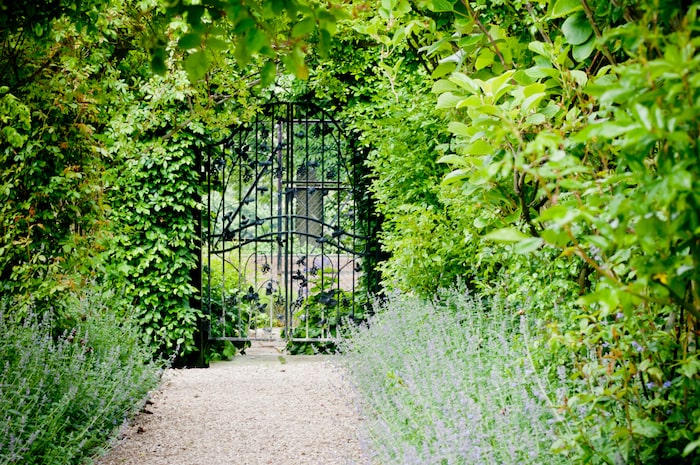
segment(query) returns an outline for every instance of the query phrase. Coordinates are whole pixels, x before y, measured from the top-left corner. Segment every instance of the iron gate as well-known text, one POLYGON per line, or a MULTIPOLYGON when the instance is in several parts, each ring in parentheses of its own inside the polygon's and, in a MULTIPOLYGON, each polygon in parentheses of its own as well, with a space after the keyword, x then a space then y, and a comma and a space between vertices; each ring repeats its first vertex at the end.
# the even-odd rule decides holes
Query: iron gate
POLYGON ((346 138, 342 127, 319 108, 309 104, 289 103, 273 103, 265 106, 253 121, 236 128, 223 140, 207 148, 202 161, 205 183, 205 212, 202 223, 202 305, 208 317, 209 340, 249 341, 281 339, 311 342, 332 340, 346 321, 364 317, 368 280, 363 278, 363 261, 369 249, 367 208, 358 208, 362 194, 358 157, 351 140, 346 138))

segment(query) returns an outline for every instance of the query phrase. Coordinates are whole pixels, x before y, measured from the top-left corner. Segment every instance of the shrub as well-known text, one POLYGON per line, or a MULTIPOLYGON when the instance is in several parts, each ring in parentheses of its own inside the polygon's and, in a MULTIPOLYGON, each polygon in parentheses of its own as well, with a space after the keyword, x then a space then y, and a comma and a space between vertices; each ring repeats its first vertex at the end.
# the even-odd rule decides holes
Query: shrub
POLYGON ((33 314, 20 323, 12 319, 6 303, 0 309, 0 358, 0 464, 31 464, 78 463, 101 446, 122 422, 141 405, 147 394, 158 383, 158 368, 152 360, 153 354, 132 322, 116 316, 110 305, 120 302, 112 294, 102 292, 73 297, 72 309, 80 321, 74 328, 55 336, 56 324, 48 316, 40 317, 33 314))
POLYGON ((342 344, 343 355, 341 359, 359 393, 367 422, 373 458, 382 464, 521 464, 564 463, 549 450, 555 439, 552 427, 554 419, 527 360, 521 325, 525 317, 498 302, 487 304, 459 291, 442 294, 440 300, 428 301, 408 296, 392 296, 367 325, 355 328, 347 341, 342 344))
MULTIPOLYGON (((204 257, 204 268, 202 302, 202 310, 210 321, 209 331, 211 336, 218 337, 228 335, 247 336, 247 323, 250 313, 241 304, 242 285, 239 281, 239 273, 230 269, 226 274, 222 270, 222 259, 216 256, 204 257)), ((205 355, 206 362, 225 360, 230 360, 235 355, 237 348, 234 342, 215 340, 208 343, 205 355)), ((233 267, 239 266, 235 257, 230 255, 225 260, 229 263, 234 262, 233 267)))

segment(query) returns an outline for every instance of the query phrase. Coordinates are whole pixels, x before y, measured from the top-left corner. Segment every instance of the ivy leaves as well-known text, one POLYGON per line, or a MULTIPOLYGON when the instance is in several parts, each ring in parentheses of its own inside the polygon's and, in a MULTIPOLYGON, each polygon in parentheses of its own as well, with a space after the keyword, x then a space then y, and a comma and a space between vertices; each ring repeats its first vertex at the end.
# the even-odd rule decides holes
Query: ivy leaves
POLYGON ((133 306, 146 336, 153 345, 161 348, 166 355, 181 355, 196 352, 194 335, 201 312, 189 305, 191 300, 198 290, 192 285, 190 272, 196 267, 197 234, 195 227, 199 210, 200 189, 195 160, 196 139, 183 135, 166 143, 146 137, 138 139, 118 132, 112 135, 117 142, 114 148, 119 161, 109 173, 109 180, 113 190, 109 200, 116 206, 111 215, 115 246, 110 252, 108 273, 115 286, 122 286, 125 295, 133 306), (128 143, 132 151, 128 153, 120 152, 119 148, 128 143))
POLYGON ((9 92, 9 87, 4 86, 0 88, 0 135, 3 141, 15 149, 19 149, 26 143, 31 126, 31 118, 29 108, 25 105, 16 97, 9 92))

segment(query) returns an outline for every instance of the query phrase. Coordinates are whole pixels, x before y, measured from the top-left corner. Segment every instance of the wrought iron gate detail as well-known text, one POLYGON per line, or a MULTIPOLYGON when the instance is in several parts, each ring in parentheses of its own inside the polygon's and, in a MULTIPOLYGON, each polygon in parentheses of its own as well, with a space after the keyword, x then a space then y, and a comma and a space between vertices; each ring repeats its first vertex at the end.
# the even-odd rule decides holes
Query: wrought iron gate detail
POLYGON ((202 157, 203 178, 205 183, 204 212, 202 223, 202 306, 209 318, 208 339, 238 341, 275 339, 281 337, 290 341, 326 341, 334 338, 345 320, 363 318, 364 307, 359 300, 367 295, 362 277, 362 260, 367 250, 367 228, 358 209, 357 160, 352 141, 346 138, 342 127, 321 109, 312 105, 295 103, 273 103, 265 106, 253 121, 237 127, 223 140, 207 147, 202 157))

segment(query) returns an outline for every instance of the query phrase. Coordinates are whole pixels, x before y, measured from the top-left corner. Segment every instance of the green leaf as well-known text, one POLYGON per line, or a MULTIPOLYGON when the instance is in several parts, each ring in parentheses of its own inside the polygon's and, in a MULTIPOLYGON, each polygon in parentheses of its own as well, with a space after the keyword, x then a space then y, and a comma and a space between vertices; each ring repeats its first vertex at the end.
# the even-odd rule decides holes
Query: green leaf
POLYGON ((225 50, 229 48, 229 43, 219 38, 215 37, 209 37, 206 42, 206 47, 213 50, 218 51, 225 50))
POLYGON ((180 38, 178 42, 178 46, 180 49, 187 50, 197 48, 201 45, 201 35, 194 33, 189 33, 180 38))
POLYGON ((575 45, 572 50, 572 56, 577 62, 581 62, 589 58, 595 49, 596 42, 595 41, 595 37, 591 37, 589 40, 584 43, 579 45, 575 45))
POLYGON ((493 153, 494 149, 492 146, 482 139, 477 139, 477 140, 469 144, 464 147, 464 153, 471 155, 488 155, 493 153))
POLYGON ((489 225, 489 221, 486 218, 482 217, 478 217, 474 219, 473 224, 476 228, 481 229, 489 225))
POLYGON ((514 87, 510 82, 514 73, 514 70, 509 70, 499 75, 494 77, 484 82, 481 82, 481 87, 485 94, 489 95, 493 95, 494 102, 498 101, 503 95, 514 87))
POLYGON ((6 126, 0 131, 5 140, 14 148, 19 148, 23 146, 27 139, 27 136, 22 136, 14 127, 6 126))
POLYGON ((522 113, 525 114, 529 113, 531 109, 536 108, 540 101, 545 97, 545 93, 536 93, 529 96, 523 101, 522 106, 522 113))
POLYGON ((454 61, 448 61, 450 62, 445 62, 438 65, 432 73, 431 76, 434 79, 440 78, 449 74, 455 70, 457 65, 454 61))
POLYGON ((322 11, 318 11, 318 25, 320 30, 327 32, 331 36, 337 34, 337 22, 344 13, 338 13, 339 17, 330 12, 321 10, 322 11))
MULTIPOLYGON (((460 38, 457 44, 460 48, 466 51, 472 49, 484 39, 484 35, 481 33, 478 34, 468 35, 460 38)), ((464 26, 465 30, 470 30, 473 24, 470 20, 466 23, 469 26, 464 26)), ((459 20, 456 22, 459 23, 459 20)))
POLYGON ((563 17, 575 12, 579 11, 583 9, 583 7, 580 0, 556 0, 553 5, 550 12, 550 16, 554 19, 563 17))
POLYGON ((478 93, 479 89, 477 82, 467 76, 465 73, 455 72, 450 76, 449 80, 461 88, 469 92, 474 94, 478 93))
POLYGON ((633 113, 642 124, 647 131, 652 131, 652 122, 650 113, 649 108, 643 105, 636 103, 633 108, 633 113))
POLYGON ((449 12, 454 11, 454 6, 451 1, 445 0, 433 0, 431 5, 429 5, 430 10, 434 12, 449 12))
POLYGON ((632 428, 633 432, 644 437, 649 438, 654 438, 660 436, 663 432, 663 425, 648 419, 632 419, 632 428))
POLYGON ((261 86, 266 87, 274 83, 276 76, 276 71, 277 71, 275 63, 272 61, 267 61, 264 65, 261 70, 261 86))
POLYGON ((446 79, 440 79, 433 84, 431 91, 437 94, 452 91, 458 90, 460 88, 456 84, 446 79))
POLYGON ((516 229, 511 227, 512 228, 503 228, 495 230, 483 236, 484 239, 499 242, 519 242, 531 238, 520 231, 516 229))
POLYGON ((476 107, 481 106, 482 102, 481 98, 476 95, 472 95, 468 97, 459 101, 455 107, 456 109, 460 109, 466 107, 476 107))
POLYGON ((532 95, 537 94, 543 93, 546 91, 546 87, 544 84, 540 83, 534 83, 523 87, 522 91, 524 97, 528 97, 532 95))
POLYGON ((629 132, 630 126, 612 122, 605 121, 591 124, 572 137, 573 141, 584 143, 595 137, 600 137, 608 139, 613 139, 629 132))
POLYGON ((490 49, 484 48, 480 53, 475 63, 475 69, 480 70, 489 66, 494 63, 494 59, 495 55, 490 49))
POLYGON ((210 60, 205 51, 201 50, 189 55, 185 61, 184 64, 185 69, 191 82, 194 82, 204 77, 209 69, 210 64, 210 60))
POLYGON ((527 116, 526 120, 526 124, 531 125, 540 125, 546 122, 547 119, 546 116, 541 113, 534 113, 527 116))
POLYGON ((528 49, 537 54, 542 56, 549 57, 549 53, 546 49, 545 43, 538 41, 532 41, 528 43, 528 49))
POLYGON ((437 163, 442 163, 465 167, 468 166, 463 157, 459 155, 453 154, 449 154, 444 156, 437 160, 437 163))
POLYGON ((454 121, 448 124, 448 130, 452 133, 458 135, 466 136, 466 137, 470 136, 469 130, 469 126, 463 123, 454 121))
POLYGON ((689 443, 684 449, 682 454, 684 458, 685 457, 689 456, 693 451, 699 447, 700 447, 700 439, 694 441, 689 443))
POLYGON ((457 104, 462 100, 462 97, 454 94, 451 92, 445 92, 439 96, 436 108, 439 109, 454 109, 457 104))
POLYGON ((283 0, 268 0, 265 4, 265 5, 270 7, 273 14, 277 16, 283 13, 285 9, 285 1, 283 0))
POLYGON ((700 370, 700 361, 696 358, 692 358, 688 360, 681 363, 679 368, 679 372, 688 378, 693 379, 697 375, 700 370))
POLYGON ((245 35, 244 41, 246 49, 248 53, 253 54, 259 52, 262 48, 268 44, 268 37, 264 32, 257 29, 250 29, 245 35))
POLYGON ((593 30, 584 12, 580 12, 568 17, 562 25, 562 31, 568 43, 572 45, 580 45, 586 42, 593 34, 593 30))
POLYGON ((298 78, 303 79, 307 79, 309 75, 309 69, 307 65, 304 60, 304 57, 301 51, 296 49, 290 53, 282 57, 282 61, 287 68, 295 74, 298 78))
POLYGON ((331 45, 331 33, 326 30, 320 30, 319 37, 318 45, 317 47, 319 54, 322 58, 327 58, 331 45))
POLYGON ((608 287, 602 287, 592 294, 595 303, 597 303, 600 307, 602 316, 606 316, 615 313, 620 303, 620 299, 617 291, 608 287))
POLYGON ((235 34, 242 35, 248 31, 252 29, 256 29, 257 25, 254 19, 248 17, 244 17, 244 18, 237 22, 233 31, 235 34))
POLYGON ((550 66, 536 66, 529 68, 524 71, 525 75, 530 78, 537 79, 548 78, 559 79, 560 75, 561 75, 560 71, 550 66))
POLYGON ((306 17, 293 26, 292 31, 292 37, 297 38, 310 34, 315 30, 316 24, 314 18, 310 17, 306 17))
MULTIPOLYGON (((559 248, 565 248, 570 241, 569 237, 565 230, 561 229, 556 229, 552 228, 543 230, 540 234, 543 239, 548 243, 559 248)), ((564 256, 568 253, 563 253, 564 256)))
POLYGON ((544 242, 543 239, 536 237, 529 237, 514 244, 513 250, 519 254, 528 254, 536 251, 540 249, 544 242))
POLYGON ((570 73, 574 80, 578 85, 582 87, 585 86, 588 80, 588 76, 584 71, 578 70, 571 70, 570 73))
POLYGON ((459 168, 461 169, 454 170, 446 175, 443 179, 442 183, 446 185, 453 184, 453 183, 462 181, 469 176, 470 172, 468 169, 463 169, 459 168))
POLYGON ((500 118, 503 114, 503 110, 500 106, 496 105, 481 105, 477 107, 476 106, 476 110, 482 113, 500 118))
POLYGON ((547 209, 540 214, 538 218, 539 221, 551 221, 559 225, 563 225, 573 222, 578 216, 578 210, 562 205, 556 205, 547 209))

